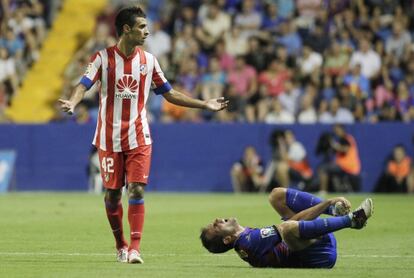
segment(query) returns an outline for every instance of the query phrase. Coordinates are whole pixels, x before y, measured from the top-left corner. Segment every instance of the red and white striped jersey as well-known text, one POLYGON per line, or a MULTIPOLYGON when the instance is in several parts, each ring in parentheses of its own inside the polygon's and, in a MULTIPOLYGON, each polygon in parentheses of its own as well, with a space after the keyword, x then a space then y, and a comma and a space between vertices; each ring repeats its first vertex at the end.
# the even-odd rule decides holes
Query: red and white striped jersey
POLYGON ((97 148, 106 151, 120 152, 130 150, 142 145, 148 145, 152 143, 145 107, 150 91, 151 86, 156 94, 162 94, 171 90, 171 86, 165 78, 157 60, 153 55, 137 47, 132 55, 127 57, 115 46, 113 46, 98 52, 94 55, 80 83, 84 84, 88 89, 99 79, 101 83, 99 113, 93 143, 97 148))

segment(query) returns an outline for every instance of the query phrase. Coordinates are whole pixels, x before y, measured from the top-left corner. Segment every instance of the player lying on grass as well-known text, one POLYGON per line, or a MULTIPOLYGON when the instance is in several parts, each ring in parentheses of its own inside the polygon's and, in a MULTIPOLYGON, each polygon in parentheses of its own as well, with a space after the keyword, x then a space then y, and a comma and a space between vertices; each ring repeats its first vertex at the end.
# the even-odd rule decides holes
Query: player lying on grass
POLYGON ((329 199, 324 201, 311 194, 291 189, 277 188, 271 192, 269 199, 272 206, 285 221, 278 225, 273 225, 259 229, 240 226, 235 218, 223 219, 217 219, 202 229, 200 238, 204 247, 212 253, 223 253, 233 248, 243 260, 255 267, 272 267, 277 268, 281 267, 302 268, 332 268, 335 264, 337 255, 336 248, 336 241, 333 232, 346 228, 362 229, 373 212, 373 203, 371 199, 365 199, 357 209, 350 213, 351 204, 347 199, 340 197, 329 199), (318 218, 322 213, 334 216, 327 218, 318 218))

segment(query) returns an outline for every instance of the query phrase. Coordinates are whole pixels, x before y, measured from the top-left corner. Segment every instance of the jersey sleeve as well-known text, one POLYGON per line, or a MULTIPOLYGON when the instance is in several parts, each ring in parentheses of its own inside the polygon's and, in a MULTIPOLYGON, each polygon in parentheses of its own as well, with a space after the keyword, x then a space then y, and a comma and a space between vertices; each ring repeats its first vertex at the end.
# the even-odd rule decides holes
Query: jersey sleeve
POLYGON ((98 51, 97 53, 93 55, 83 76, 80 81, 80 83, 84 85, 87 89, 90 89, 96 81, 100 79, 102 70, 101 71, 102 65, 102 61, 98 51))
POLYGON ((172 87, 165 77, 163 72, 156 58, 154 56, 154 67, 152 77, 152 88, 157 95, 162 94, 169 92, 172 88, 172 87))

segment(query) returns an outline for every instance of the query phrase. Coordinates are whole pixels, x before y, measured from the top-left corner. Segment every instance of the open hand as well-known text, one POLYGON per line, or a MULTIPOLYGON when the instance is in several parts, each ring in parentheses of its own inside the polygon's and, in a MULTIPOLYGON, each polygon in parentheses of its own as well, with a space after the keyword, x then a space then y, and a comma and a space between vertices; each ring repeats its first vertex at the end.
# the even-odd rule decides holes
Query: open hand
POLYGON ((75 106, 70 100, 66 100, 60 99, 58 100, 61 106, 61 110, 71 115, 75 112, 74 111, 75 106))
POLYGON ((210 110, 211 111, 219 111, 224 109, 228 106, 229 100, 225 100, 224 97, 219 97, 221 98, 211 99, 206 101, 206 109, 210 110))

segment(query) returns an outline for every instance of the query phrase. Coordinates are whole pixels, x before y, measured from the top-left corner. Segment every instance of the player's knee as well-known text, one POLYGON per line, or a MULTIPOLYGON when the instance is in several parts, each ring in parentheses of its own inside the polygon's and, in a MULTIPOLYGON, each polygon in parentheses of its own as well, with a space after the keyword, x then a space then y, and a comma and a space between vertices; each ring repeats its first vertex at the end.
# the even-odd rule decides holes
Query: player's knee
POLYGON ((285 201, 285 198, 287 189, 282 187, 276 187, 278 188, 274 188, 269 195, 269 202, 274 206, 283 205, 285 201))
POLYGON ((132 183, 128 184, 128 198, 131 199, 139 200, 144 198, 144 185, 139 183, 132 183))
POLYGON ((289 239, 297 237, 298 233, 299 226, 298 221, 291 220, 283 222, 279 225, 278 226, 279 231, 283 239, 289 239))
POLYGON ((110 202, 112 203, 120 201, 122 197, 122 193, 121 190, 117 190, 107 189, 105 193, 105 200, 110 202))

